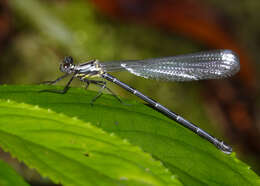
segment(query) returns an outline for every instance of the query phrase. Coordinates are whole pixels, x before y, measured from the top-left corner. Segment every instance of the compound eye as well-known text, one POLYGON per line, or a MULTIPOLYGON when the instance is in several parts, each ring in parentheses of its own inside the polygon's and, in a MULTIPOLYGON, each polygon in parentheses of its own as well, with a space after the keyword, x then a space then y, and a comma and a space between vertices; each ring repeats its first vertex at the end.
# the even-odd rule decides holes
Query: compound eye
POLYGON ((68 64, 69 65, 73 63, 73 58, 70 56, 68 56, 64 58, 63 62, 64 64, 68 64))
POLYGON ((69 63, 65 63, 63 66, 65 68, 67 68, 71 65, 69 63))

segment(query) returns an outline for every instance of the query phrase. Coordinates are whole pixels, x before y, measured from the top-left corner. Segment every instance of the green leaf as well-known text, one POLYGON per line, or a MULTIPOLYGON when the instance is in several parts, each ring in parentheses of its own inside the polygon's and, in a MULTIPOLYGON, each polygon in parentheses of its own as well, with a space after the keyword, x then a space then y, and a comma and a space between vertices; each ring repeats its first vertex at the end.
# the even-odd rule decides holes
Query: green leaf
POLYGON ((24 181, 22 177, 17 174, 9 165, 1 160, 0 161, 0 185, 3 186, 28 186, 28 184, 24 181))
POLYGON ((86 91, 84 89, 72 88, 68 93, 63 95, 51 93, 40 93, 39 90, 50 89, 60 89, 63 87, 47 86, 0 86, 0 99, 11 99, 20 102, 24 102, 40 106, 47 109, 51 109, 56 112, 65 114, 71 117, 77 117, 82 120, 98 126, 108 132, 112 132, 123 138, 127 138, 131 143, 139 146, 145 151, 149 153, 155 158, 159 160, 173 173, 178 175, 178 177, 184 185, 260 185, 260 179, 247 165, 237 159, 234 153, 230 155, 225 154, 206 141, 152 109, 142 104, 131 101, 125 101, 128 105, 118 103, 118 101, 109 95, 105 95, 98 99, 92 107, 89 103, 96 94, 96 92, 86 91))
POLYGON ((35 168, 43 177, 48 177, 56 183, 61 183, 64 185, 142 185, 182 185, 178 181, 167 169, 163 167, 162 163, 153 159, 149 154, 145 153, 138 147, 132 145, 125 140, 121 139, 112 133, 109 134, 89 123, 85 123, 78 119, 68 117, 62 114, 58 114, 53 111, 22 103, 17 103, 9 100, 7 101, 0 101, 0 145, 4 150, 9 152, 19 160, 22 161, 31 168, 35 168))

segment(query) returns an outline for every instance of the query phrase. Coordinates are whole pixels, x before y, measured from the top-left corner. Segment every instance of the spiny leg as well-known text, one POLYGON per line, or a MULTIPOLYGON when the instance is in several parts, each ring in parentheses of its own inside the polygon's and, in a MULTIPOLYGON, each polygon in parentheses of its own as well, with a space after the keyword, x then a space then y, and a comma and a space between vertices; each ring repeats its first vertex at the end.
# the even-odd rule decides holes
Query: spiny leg
POLYGON ((91 83, 96 85, 99 84, 100 85, 101 84, 102 85, 107 83, 103 81, 94 80, 86 79, 81 79, 82 81, 86 83, 85 89, 87 89, 91 83))
POLYGON ((66 85, 63 90, 53 90, 49 89, 40 91, 41 92, 50 92, 54 93, 65 94, 68 90, 70 87, 69 86, 74 78, 75 77, 75 73, 71 78, 66 85))
POLYGON ((103 91, 105 88, 105 84, 101 85, 97 83, 93 83, 95 84, 96 84, 96 85, 101 87, 100 90, 99 90, 97 95, 92 99, 90 104, 93 106, 94 102, 100 97, 103 95, 103 91))
POLYGON ((86 88, 87 90, 90 84, 90 82, 88 81, 83 81, 86 82, 85 90, 86 88))
POLYGON ((68 76, 70 74, 66 74, 60 77, 55 80, 51 81, 45 81, 38 84, 46 84, 50 85, 54 84, 68 76))
POLYGON ((111 94, 113 96, 121 103, 123 103, 121 99, 109 88, 105 85, 105 87, 111 94))
POLYGON ((121 104, 122 102, 122 101, 111 89, 106 86, 106 82, 104 81, 98 81, 94 80, 84 79, 84 83, 85 82, 87 83, 86 87, 87 89, 90 83, 91 83, 96 85, 100 87, 101 87, 101 88, 96 96, 92 99, 91 104, 92 106, 93 104, 98 98, 102 96, 103 92, 104 89, 108 90, 121 104))

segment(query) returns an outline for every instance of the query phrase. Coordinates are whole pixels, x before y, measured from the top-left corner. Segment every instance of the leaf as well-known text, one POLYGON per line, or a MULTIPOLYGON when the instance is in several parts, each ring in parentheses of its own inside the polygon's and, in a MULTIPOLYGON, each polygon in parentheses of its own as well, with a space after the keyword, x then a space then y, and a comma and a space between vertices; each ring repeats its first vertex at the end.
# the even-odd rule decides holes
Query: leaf
POLYGON ((3 186, 17 186, 15 185, 24 186, 29 186, 23 179, 23 178, 16 173, 9 165, 1 160, 0 161, 0 185, 3 186))
POLYGON ((61 183, 64 185, 142 185, 181 185, 178 181, 159 161, 155 161, 149 154, 145 153, 138 147, 132 145, 125 140, 123 140, 113 134, 109 134, 89 123, 85 123, 75 118, 68 117, 62 114, 58 114, 53 111, 26 104, 13 102, 14 101, 0 101, 0 145, 4 150, 9 152, 19 160, 22 161, 31 168, 35 168, 43 177, 48 177, 56 183, 61 183))
POLYGON ((259 177, 245 164, 237 159, 234 153, 227 155, 217 149, 211 144, 181 126, 170 120, 161 114, 142 104, 131 101, 125 101, 128 105, 118 103, 118 101, 109 95, 105 95, 98 99, 92 107, 89 103, 96 94, 96 92, 86 91, 84 89, 72 88, 68 93, 63 95, 51 93, 39 93, 39 90, 50 89, 57 89, 62 87, 48 86, 0 86, 0 99, 12 99, 19 102, 25 102, 31 104, 35 104, 47 109, 51 109, 56 112, 65 114, 71 117, 77 117, 82 120, 98 126, 108 132, 112 132, 124 138, 127 138, 131 143, 139 146, 145 151, 149 153, 155 158, 159 160, 173 173, 178 175, 178 177, 184 185, 260 185, 259 177))

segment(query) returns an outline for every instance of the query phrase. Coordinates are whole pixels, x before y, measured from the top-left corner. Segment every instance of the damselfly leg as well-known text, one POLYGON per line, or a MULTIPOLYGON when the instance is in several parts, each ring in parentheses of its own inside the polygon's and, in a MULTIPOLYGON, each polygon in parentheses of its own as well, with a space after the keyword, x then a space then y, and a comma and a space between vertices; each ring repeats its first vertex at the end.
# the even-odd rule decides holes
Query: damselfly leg
POLYGON ((56 80, 50 81, 45 81, 38 84, 45 84, 50 85, 54 84, 68 76, 70 74, 66 74, 62 76, 57 78, 56 80))
POLYGON ((86 90, 90 84, 93 84, 99 87, 101 87, 96 96, 92 99, 90 104, 93 105, 95 101, 103 95, 103 92, 105 88, 108 92, 110 92, 112 96, 114 96, 121 104, 122 102, 122 101, 111 89, 106 86, 107 81, 106 83, 106 81, 101 81, 86 79, 85 79, 82 81, 86 83, 86 88, 85 86, 86 90))
MULTIPOLYGON (((76 75, 73 75, 66 85, 63 90, 57 90, 47 89, 39 91, 40 92, 49 92, 61 94, 64 94, 69 90, 70 86, 71 83, 75 76, 76 75)), ((63 79, 65 77, 61 77, 53 81, 48 81, 51 82, 51 84, 53 84, 63 79)))
MULTIPOLYGON (((93 84, 99 87, 101 87, 96 96, 91 100, 90 104, 93 105, 95 101, 103 95, 103 91, 106 89, 109 92, 121 103, 122 103, 122 101, 111 89, 106 86, 106 81, 101 81, 86 79, 81 79, 82 81, 86 83, 86 84, 85 88, 87 89, 90 84, 93 84)), ((65 94, 69 90, 71 82, 72 82, 75 77, 76 74, 74 74, 65 86, 63 90, 59 90, 47 89, 39 91, 40 92, 48 92, 61 94, 65 94)), ((51 85, 56 83, 68 76, 70 74, 66 74, 60 77, 55 80, 51 81, 47 81, 40 83, 43 84, 47 84, 51 85)))

